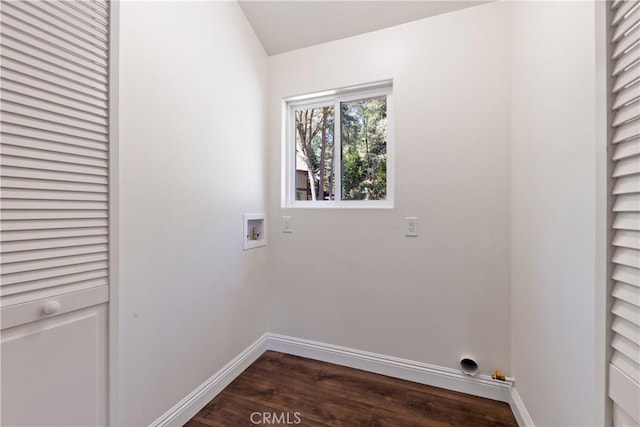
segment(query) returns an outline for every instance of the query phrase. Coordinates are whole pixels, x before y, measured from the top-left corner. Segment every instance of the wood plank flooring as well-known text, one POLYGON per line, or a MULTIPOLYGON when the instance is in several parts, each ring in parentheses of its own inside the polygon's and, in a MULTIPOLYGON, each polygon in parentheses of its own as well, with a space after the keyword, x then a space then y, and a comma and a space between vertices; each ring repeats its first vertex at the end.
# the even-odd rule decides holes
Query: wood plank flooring
POLYGON ((386 426, 400 427, 409 426, 518 427, 508 404, 349 368, 275 352, 267 351, 192 419, 186 423, 185 427, 224 427, 289 425, 310 426, 386 426))

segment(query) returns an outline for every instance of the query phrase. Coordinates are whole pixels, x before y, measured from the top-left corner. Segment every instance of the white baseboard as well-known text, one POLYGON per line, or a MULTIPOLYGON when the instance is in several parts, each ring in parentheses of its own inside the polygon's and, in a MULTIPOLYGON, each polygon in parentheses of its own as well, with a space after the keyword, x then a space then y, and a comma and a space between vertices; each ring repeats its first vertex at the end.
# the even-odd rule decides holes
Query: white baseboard
POLYGON ((297 338, 268 333, 267 344, 268 349, 280 352, 336 364, 428 385, 510 403, 511 399, 510 389, 513 383, 494 380, 489 375, 481 375, 471 376, 464 374, 458 370, 384 355, 297 338))
POLYGON ((189 420, 267 350, 271 350, 335 364, 446 389, 509 403, 520 427, 534 427, 525 407, 511 382, 496 381, 487 375, 468 376, 458 370, 389 356, 282 335, 267 333, 256 341, 177 404, 151 424, 151 427, 181 426, 189 420))
POLYGON ((150 425, 151 427, 170 426, 182 426, 194 416, 210 401, 246 369, 260 356, 267 350, 267 335, 263 335, 226 365, 150 425))
POLYGON ((509 403, 513 413, 515 417, 519 427, 535 427, 534 423, 527 410, 515 387, 512 387, 510 392, 511 396, 509 403))

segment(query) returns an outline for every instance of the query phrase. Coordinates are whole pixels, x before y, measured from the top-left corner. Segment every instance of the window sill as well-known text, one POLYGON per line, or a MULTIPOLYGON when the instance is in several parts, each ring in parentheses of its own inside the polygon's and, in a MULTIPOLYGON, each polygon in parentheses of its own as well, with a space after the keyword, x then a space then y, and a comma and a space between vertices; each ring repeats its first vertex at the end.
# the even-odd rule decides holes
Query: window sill
POLYGON ((393 209, 394 207, 393 201, 386 200, 384 201, 343 201, 339 202, 325 201, 317 202, 319 201, 297 201, 282 205, 281 209, 393 209))

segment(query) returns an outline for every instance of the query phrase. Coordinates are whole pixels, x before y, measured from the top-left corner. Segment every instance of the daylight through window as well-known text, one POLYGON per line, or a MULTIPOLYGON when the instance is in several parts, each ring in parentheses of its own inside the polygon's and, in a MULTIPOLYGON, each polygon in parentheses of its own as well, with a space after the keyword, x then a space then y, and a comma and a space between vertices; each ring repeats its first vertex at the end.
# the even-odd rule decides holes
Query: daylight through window
POLYGON ((288 117, 287 124, 287 151, 289 159, 286 172, 288 181, 284 205, 300 206, 390 206, 392 201, 390 180, 391 150, 390 138, 391 84, 387 82, 361 88, 338 91, 329 95, 308 96, 301 99, 294 99, 287 102, 288 117))

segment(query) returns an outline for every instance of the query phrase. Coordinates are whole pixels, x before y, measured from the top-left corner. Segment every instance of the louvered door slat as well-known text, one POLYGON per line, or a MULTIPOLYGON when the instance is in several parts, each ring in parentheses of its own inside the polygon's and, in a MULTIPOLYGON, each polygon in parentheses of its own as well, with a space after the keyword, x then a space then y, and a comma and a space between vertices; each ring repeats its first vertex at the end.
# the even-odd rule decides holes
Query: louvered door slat
POLYGON ((640 155, 640 138, 619 143, 615 146, 614 153, 611 160, 619 160, 633 156, 640 155))
POLYGON ((640 158, 637 156, 629 158, 621 159, 617 161, 612 176, 616 178, 636 174, 640 173, 640 158))
POLYGON ((621 353, 625 356, 631 360, 640 360, 640 351, 638 346, 631 341, 622 336, 617 333, 612 341, 612 347, 617 351, 621 353))
MULTIPOLYGON (((86 228, 89 227, 108 227, 108 220, 105 218, 85 218, 83 219, 57 219, 23 220, 3 220, 2 229, 5 231, 29 230, 48 229, 86 228)), ((2 261, 8 262, 6 259, 2 261)))
POLYGON ((640 277, 635 269, 622 265, 615 265, 612 277, 615 281, 618 281, 640 287, 640 277))
POLYGON ((613 126, 618 126, 627 123, 629 123, 640 118, 640 102, 634 102, 624 106, 619 109, 616 114, 613 121, 613 126))
POLYGON ((640 288, 635 286, 620 282, 617 282, 614 287, 612 294, 614 298, 635 306, 640 308, 640 288))
MULTIPOLYGON (((640 63, 623 72, 617 77, 613 87, 613 94, 617 94, 621 89, 628 88, 635 84, 638 84, 638 79, 640 79, 640 63)), ((614 109, 621 105, 614 103, 614 109)))
POLYGON ((22 241, 63 238, 102 235, 107 235, 108 232, 107 227, 91 227, 89 228, 80 228, 58 229, 32 230, 4 231, 0 232, 3 242, 22 241))
POLYGON ((637 212, 640 208, 640 195, 636 194, 624 194, 623 192, 614 190, 613 194, 617 196, 615 200, 613 208, 613 212, 637 212))
POLYGON ((636 231, 622 230, 617 230, 614 235, 613 244, 617 247, 622 247, 634 249, 640 249, 640 233, 636 231))
POLYGON ((107 152, 90 148, 81 147, 76 145, 72 145, 56 142, 44 141, 33 138, 28 138, 20 135, 2 134, 2 141, 7 146, 11 146, 27 148, 44 151, 71 155, 76 156, 106 160, 107 158, 107 152))
POLYGON ((637 307, 624 301, 620 300, 615 300, 611 310, 613 314, 623 319, 628 321, 637 326, 640 326, 640 314, 638 314, 637 307))
POLYGON ((5 285, 0 288, 0 294, 3 299, 10 296, 15 298, 28 293, 50 289, 55 291, 68 285, 76 285, 81 284, 86 290, 86 284, 94 283, 97 281, 104 282, 107 276, 107 269, 97 269, 78 273, 74 273, 64 276, 52 277, 45 279, 28 282, 15 285, 5 285))
POLYGON ((107 212, 99 210, 17 210, 4 210, 2 213, 2 219, 7 221, 16 220, 56 219, 76 219, 99 218, 108 218, 107 212))
POLYGON ((2 275, 2 286, 51 278, 65 276, 76 273, 85 272, 101 269, 106 269, 108 266, 107 262, 103 261, 92 262, 74 265, 43 269, 39 270, 32 270, 27 272, 7 274, 2 275))
POLYGON ((61 200, 36 200, 14 199, 2 199, 3 209, 9 210, 13 209, 26 210, 70 210, 104 210, 108 208, 107 202, 77 201, 61 200))
POLYGON ((625 266, 630 267, 636 268, 640 268, 640 251, 628 248, 622 247, 616 247, 613 257, 614 263, 625 266))
POLYGON ((614 135, 613 143, 617 143, 633 138, 637 138, 640 134, 640 121, 635 121, 630 123, 625 123, 617 127, 616 128, 614 135))
MULTIPOLYGON (((629 379, 634 378, 638 378, 640 375, 640 370, 637 363, 620 352, 616 351, 611 358, 611 363, 617 368, 625 374, 629 379)), ((635 424, 630 423, 626 424, 616 423, 616 425, 627 426, 634 426, 635 424)))
POLYGON ((108 165, 107 160, 98 158, 78 155, 67 153, 62 153, 58 151, 35 149, 28 147, 6 144, 6 142, 1 151, 3 155, 49 161, 75 164, 96 167, 106 169, 108 165))
POLYGON ((2 276, 3 280, 0 284, 0 291, 2 296, 19 294, 23 292, 31 292, 36 290, 64 285, 70 283, 74 283, 101 278, 106 278, 108 270, 104 261, 97 261, 93 262, 89 262, 65 265, 57 267, 39 269, 35 269, 29 272, 7 273, 2 276))
POLYGON ((23 263, 36 260, 40 260, 79 255, 104 252, 108 252, 108 246, 105 244, 98 244, 94 245, 88 245, 63 248, 47 249, 35 251, 19 252, 8 253, 3 255, 3 262, 7 264, 7 265, 15 263, 23 263))
POLYGON ((640 231, 640 218, 632 213, 618 213, 615 217, 612 227, 616 230, 621 230, 619 229, 627 230, 631 230, 640 231))
POLYGON ((18 189, 5 187, 3 194, 3 199, 23 200, 47 200, 64 201, 68 200, 73 201, 107 201, 108 197, 106 193, 93 193, 74 191, 44 190, 19 188, 18 189))
POLYGON ((3 180, 5 188, 12 189, 50 190, 89 193, 107 193, 109 188, 105 185, 70 182, 53 182, 45 180, 25 179, 21 178, 5 177, 3 180))
POLYGON ((0 242, 0 248, 3 253, 26 251, 33 251, 45 249, 59 248, 63 248, 75 246, 81 246, 107 243, 107 237, 105 233, 104 235, 95 235, 70 238, 52 239, 44 239, 29 241, 24 241, 0 242))
POLYGON ((637 194, 640 190, 640 177, 637 175, 625 175, 617 178, 613 190, 613 195, 633 194, 637 194))
POLYGON ((11 167, 3 166, 0 170, 0 176, 7 177, 47 180, 84 183, 103 184, 107 185, 107 180, 106 176, 92 175, 87 175, 72 173, 22 168, 18 167, 11 167))
POLYGON ((14 263, 3 265, 2 274, 9 274, 29 272, 36 270, 41 270, 82 264, 86 264, 91 262, 104 261, 107 259, 107 252, 102 252, 100 253, 93 253, 70 256, 59 257, 25 262, 14 263))
POLYGON ((3 153, 1 158, 3 166, 10 167, 30 169, 37 169, 47 171, 53 171, 68 172, 78 174, 91 175, 106 176, 108 172, 105 167, 101 167, 54 161, 49 159, 45 160, 11 156, 3 153))
POLYGON ((1 112, 0 143, 0 253, 0 307, 5 308, 39 299, 108 285, 109 131, 108 111, 109 11, 107 4, 74 1, 36 0, 3 2, 0 12, 0 57, 1 112))

